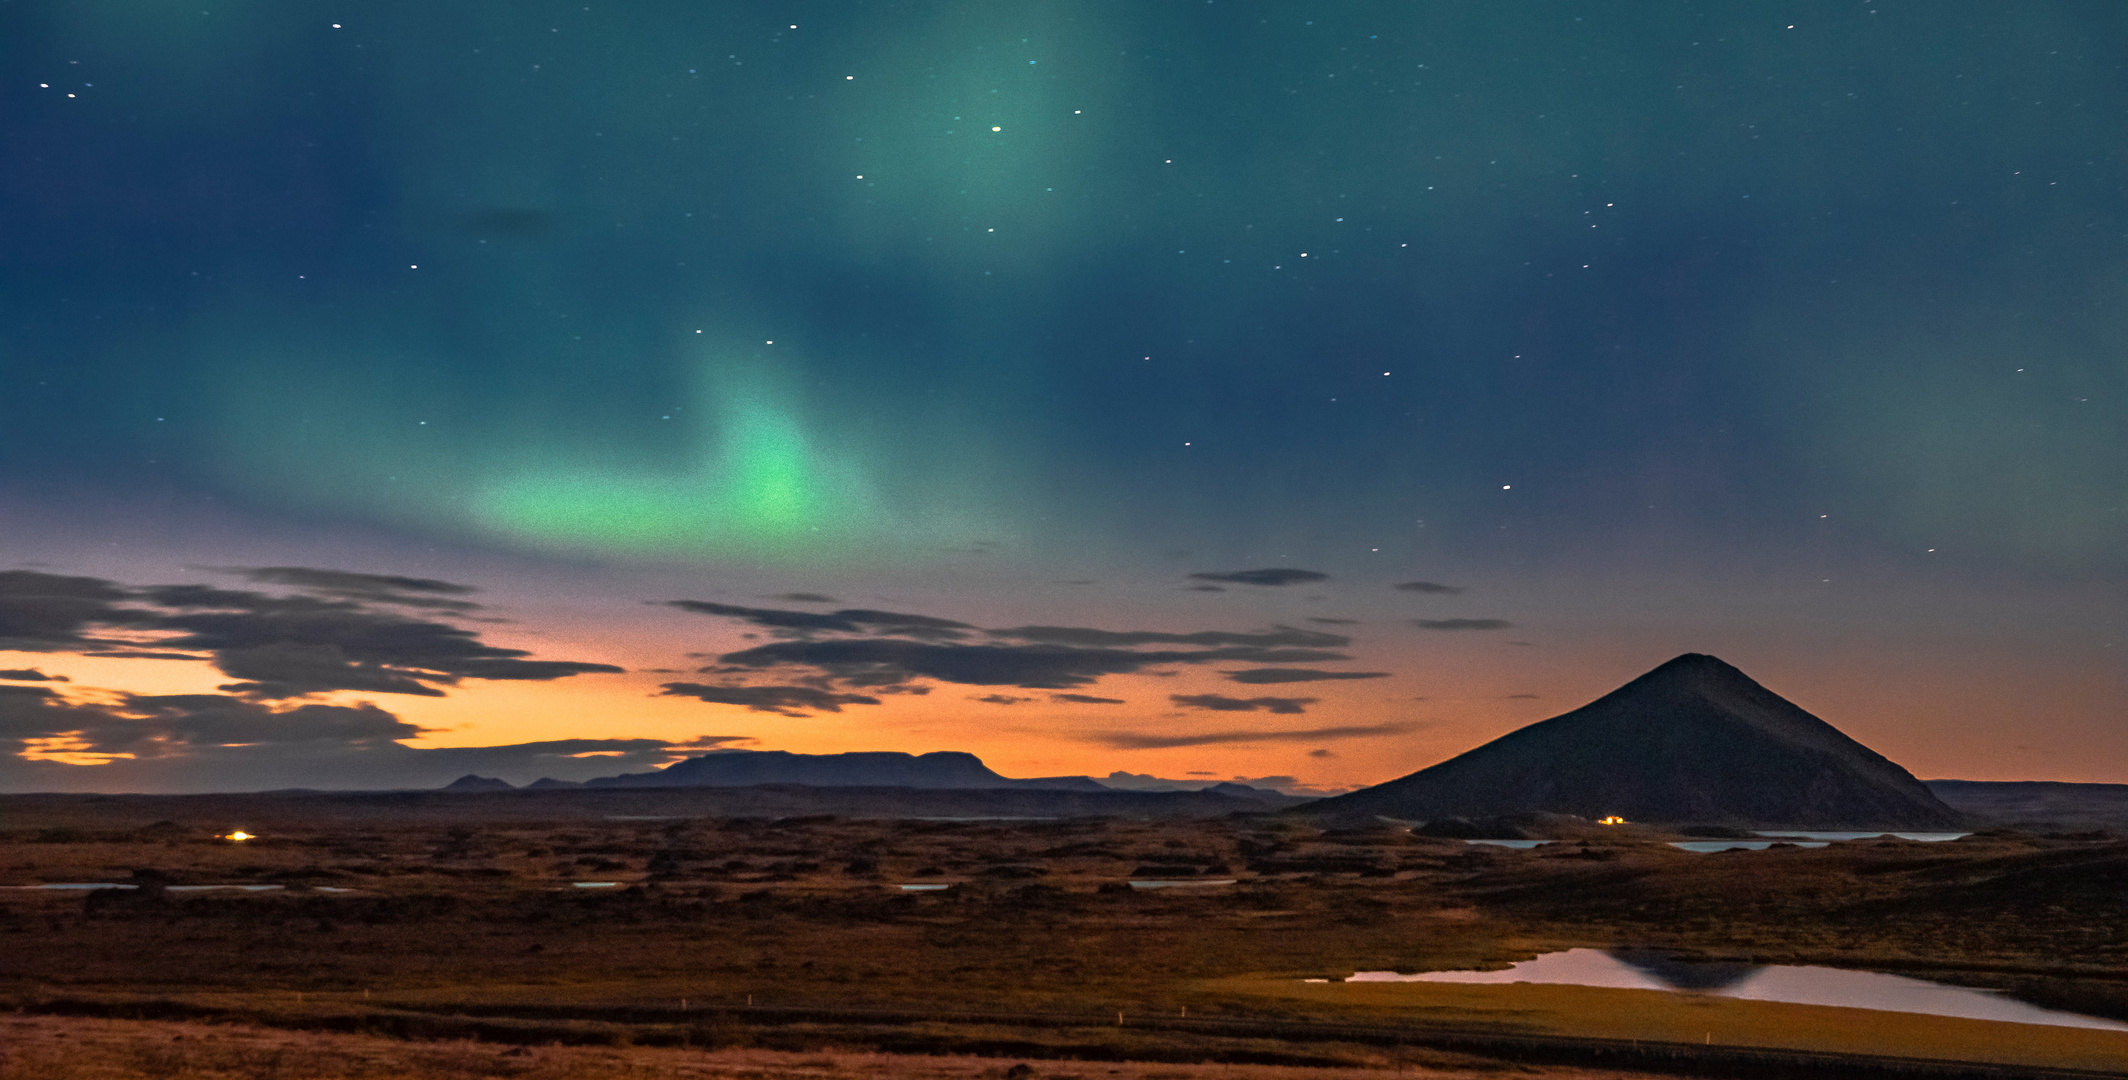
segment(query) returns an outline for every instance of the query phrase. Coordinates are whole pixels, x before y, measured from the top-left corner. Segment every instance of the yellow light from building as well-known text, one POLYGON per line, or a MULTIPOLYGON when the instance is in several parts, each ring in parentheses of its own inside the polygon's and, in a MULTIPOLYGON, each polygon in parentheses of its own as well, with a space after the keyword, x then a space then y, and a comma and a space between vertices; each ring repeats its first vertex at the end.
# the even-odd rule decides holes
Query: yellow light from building
POLYGON ((253 834, 239 830, 230 833, 226 835, 226 839, 235 842, 243 842, 248 840, 254 838, 253 834))
POLYGON ((1615 815, 1610 815, 1599 820, 1598 824, 1609 825, 1616 825, 1628 823, 1622 816, 1615 815))

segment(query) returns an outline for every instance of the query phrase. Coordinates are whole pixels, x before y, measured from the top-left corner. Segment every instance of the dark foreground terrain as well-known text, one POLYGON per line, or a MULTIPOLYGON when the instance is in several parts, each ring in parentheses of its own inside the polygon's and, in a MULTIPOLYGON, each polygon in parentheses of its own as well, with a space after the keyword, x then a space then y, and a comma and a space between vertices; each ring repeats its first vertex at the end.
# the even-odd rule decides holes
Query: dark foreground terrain
MULTIPOLYGON (((1576 987, 1302 984, 1359 970, 1496 966, 1554 948, 1644 946, 1696 957, 1857 967, 2007 991, 2050 1007, 2128 1020, 2128 844, 2108 833, 1987 832, 1952 842, 1858 841, 1825 848, 1691 854, 1630 825, 1528 851, 1473 846, 1386 826, 1336 831, 1277 816, 1003 821, 690 816, 684 803, 614 804, 573 794, 546 800, 504 796, 0 797, 0 884, 117 883, 134 889, 0 889, 0 1004, 42 1024, 118 1023, 99 1038, 163 1046, 158 1066, 122 1047, 102 1057, 114 1075, 251 1075, 176 1039, 202 1025, 250 1024, 316 1038, 480 1039, 481 1075, 548 1075, 508 1048, 591 1047, 693 1049, 692 1075, 720 1075, 698 1051, 859 1055, 888 1050, 916 1076, 935 1055, 976 1054, 998 1071, 1024 1060, 1043 1075, 1106 1075, 1122 1061, 1391 1069, 1609 1068, 1725 1075, 2024 1075, 2041 1066, 2128 1074, 2128 1034, 1576 987), (1990 1061, 2022 1071, 1949 1073, 1941 1060, 1990 1061), (1194 883, 1134 890, 1130 879, 1194 883)), ((316 1075, 458 1075, 408 1049, 404 1069, 316 1075)), ((64 1053, 21 1075, 69 1076, 64 1053)))

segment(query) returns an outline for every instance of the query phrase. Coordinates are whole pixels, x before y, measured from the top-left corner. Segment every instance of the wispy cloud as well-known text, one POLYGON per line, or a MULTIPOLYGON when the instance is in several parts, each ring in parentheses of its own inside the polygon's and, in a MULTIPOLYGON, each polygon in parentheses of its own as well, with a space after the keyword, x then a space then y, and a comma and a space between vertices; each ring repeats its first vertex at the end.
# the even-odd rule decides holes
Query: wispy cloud
POLYGON ((1170 700, 1181 707, 1226 712, 1242 712, 1263 711, 1280 714, 1297 714, 1305 712, 1305 706, 1319 700, 1311 697, 1298 697, 1292 698, 1268 696, 1243 699, 1216 694, 1198 694, 1194 695, 1170 695, 1170 700))
POLYGON ((1293 568, 1267 568, 1224 572, 1199 572, 1188 575, 1192 579, 1212 582, 1245 584, 1263 586, 1284 586, 1292 584, 1327 580, 1329 575, 1309 570, 1293 568))
POLYGON ((1459 594, 1465 591, 1463 587, 1453 586, 1425 580, 1416 580, 1396 584, 1394 588, 1401 591, 1429 594, 1443 594, 1448 595, 1459 594))
POLYGON ((1389 672, 1339 672, 1305 668, 1261 668, 1222 672, 1230 681, 1245 684, 1275 684, 1326 681, 1359 680, 1389 677, 1389 672))
POLYGON ((1112 732, 1085 736, 1084 741, 1117 749, 1156 749, 1241 743, 1292 742, 1318 742, 1405 734, 1418 729, 1419 725, 1408 723, 1389 723, 1377 725, 1328 727, 1311 729, 1236 731, 1187 735, 1138 732, 1112 732))
POLYGON ((840 712, 843 705, 878 705, 878 698, 862 694, 836 692, 803 686, 743 686, 713 685, 685 682, 663 683, 662 696, 684 696, 710 703, 741 705, 752 711, 796 717, 807 715, 809 711, 840 712))

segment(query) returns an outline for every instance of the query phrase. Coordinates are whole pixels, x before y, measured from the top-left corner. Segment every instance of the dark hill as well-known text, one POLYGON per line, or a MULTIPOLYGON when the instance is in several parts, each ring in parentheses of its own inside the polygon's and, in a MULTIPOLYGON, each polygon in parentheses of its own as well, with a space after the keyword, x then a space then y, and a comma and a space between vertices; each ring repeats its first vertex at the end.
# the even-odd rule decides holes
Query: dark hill
POLYGON ((442 790, 454 792, 482 792, 515 790, 515 786, 500 778, 483 777, 476 774, 467 774, 445 786, 442 790))
POLYGON ((917 755, 898 752, 860 752, 814 755, 777 751, 724 751, 682 760, 655 772, 632 774, 587 781, 586 787, 738 787, 771 784, 799 784, 817 787, 902 787, 922 789, 1022 789, 1102 791, 1109 790, 1086 777, 1015 779, 998 775, 973 754, 948 750, 917 755))
POLYGON ((1310 805, 1300 813, 1336 815, 1373 814, 1404 819, 1482 818, 1536 811, 1573 815, 1592 820, 1615 814, 1635 822, 1810 829, 1939 829, 1960 827, 1964 820, 1907 771, 1712 656, 1686 653, 1583 708, 1526 727, 1412 775, 1310 805))

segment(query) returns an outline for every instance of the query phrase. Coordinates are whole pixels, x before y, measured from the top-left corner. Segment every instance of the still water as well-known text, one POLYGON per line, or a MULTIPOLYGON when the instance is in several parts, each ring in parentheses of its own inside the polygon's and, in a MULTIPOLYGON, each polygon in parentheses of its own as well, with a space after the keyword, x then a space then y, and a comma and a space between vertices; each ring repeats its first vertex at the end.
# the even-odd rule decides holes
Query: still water
MULTIPOLYGON (((1742 850, 1761 851, 1771 847, 1777 842, 1772 840, 1749 841, 1741 840, 1706 840, 1671 842, 1670 846, 1684 850, 1702 853, 1711 853, 1730 850, 1742 850)), ((1828 846, 1827 841, 1783 841, 1784 845, 1802 848, 1820 848, 1828 846)))
POLYGON ((1819 841, 1846 841, 1887 837, 1920 842, 1945 842, 1959 839, 1970 834, 1963 832, 1866 832, 1844 831, 1757 831, 1756 836, 1782 838, 1795 838, 1819 841))
POLYGON ((1577 948, 1545 954, 1498 971, 1435 971, 1407 975, 1388 971, 1357 972, 1345 982, 1427 982, 1477 984, 1535 983, 1688 992, 1742 999, 1903 1012, 2030 1024, 2128 1031, 2127 1023, 2042 1008, 1991 991, 1952 986, 1896 975, 1825 967, 1684 962, 1655 951, 1577 948))

